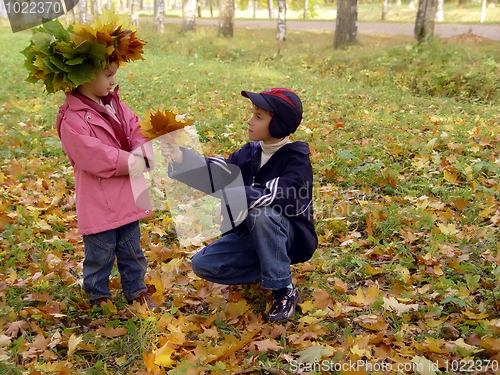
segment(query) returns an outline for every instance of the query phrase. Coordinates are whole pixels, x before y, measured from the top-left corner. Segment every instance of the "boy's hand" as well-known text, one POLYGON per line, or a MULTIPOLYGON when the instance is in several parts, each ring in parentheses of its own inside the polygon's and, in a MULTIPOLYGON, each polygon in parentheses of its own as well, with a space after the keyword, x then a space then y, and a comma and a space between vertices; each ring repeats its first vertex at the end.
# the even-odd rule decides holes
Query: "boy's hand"
POLYGON ((177 145, 173 145, 169 143, 163 142, 161 144, 161 152, 162 154, 166 159, 170 159, 179 164, 182 163, 183 159, 183 154, 179 147, 177 145))
POLYGON ((221 209, 221 205, 220 202, 216 209, 216 213, 215 215, 214 222, 219 225, 221 225, 222 221, 221 209))
POLYGON ((129 173, 130 177, 134 179, 140 176, 144 170, 146 166, 146 163, 144 157, 139 155, 134 155, 135 160, 133 164, 129 169, 129 173))

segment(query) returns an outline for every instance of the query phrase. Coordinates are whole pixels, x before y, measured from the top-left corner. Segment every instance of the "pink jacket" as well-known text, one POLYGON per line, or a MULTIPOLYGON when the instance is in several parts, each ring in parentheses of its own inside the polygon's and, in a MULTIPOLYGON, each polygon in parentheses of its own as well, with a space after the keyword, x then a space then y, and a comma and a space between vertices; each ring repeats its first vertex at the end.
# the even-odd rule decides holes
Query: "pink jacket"
POLYGON ((125 133, 129 138, 133 151, 129 152, 120 149, 111 124, 99 114, 70 93, 67 93, 65 102, 60 108, 56 123, 62 146, 69 158, 74 168, 76 197, 76 204, 79 232, 83 235, 93 234, 113 229, 143 218, 151 214, 151 206, 145 180, 143 175, 133 180, 129 176, 129 166, 133 161, 133 155, 138 154, 147 155, 151 168, 153 167, 152 148, 140 147, 148 141, 139 131, 138 118, 126 105, 120 102, 126 119, 124 126, 125 133))

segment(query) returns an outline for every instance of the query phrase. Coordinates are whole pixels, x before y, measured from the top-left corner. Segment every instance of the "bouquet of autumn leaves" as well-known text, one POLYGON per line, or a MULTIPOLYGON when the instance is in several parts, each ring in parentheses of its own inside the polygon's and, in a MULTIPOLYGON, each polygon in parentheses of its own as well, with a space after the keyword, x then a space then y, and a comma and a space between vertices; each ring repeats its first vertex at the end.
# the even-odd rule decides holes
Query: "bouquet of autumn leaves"
POLYGON ((185 120, 183 115, 176 114, 175 111, 161 111, 159 110, 155 112, 147 111, 144 119, 139 122, 142 135, 150 141, 161 137, 161 141, 172 144, 181 145, 189 142, 190 138, 186 132, 182 131, 185 127, 193 124, 194 120, 185 120))
POLYGON ((130 61, 143 60, 143 46, 147 43, 136 36, 136 32, 129 25, 126 17, 113 14, 113 8, 103 14, 102 18, 97 18, 93 25, 72 24, 67 29, 57 20, 46 22, 41 27, 34 29, 30 45, 21 52, 26 58, 23 66, 30 72, 26 81, 34 83, 40 80, 44 83, 47 93, 53 93, 60 91, 70 91, 82 84, 89 82, 104 68, 111 62, 116 62, 120 65, 130 61))

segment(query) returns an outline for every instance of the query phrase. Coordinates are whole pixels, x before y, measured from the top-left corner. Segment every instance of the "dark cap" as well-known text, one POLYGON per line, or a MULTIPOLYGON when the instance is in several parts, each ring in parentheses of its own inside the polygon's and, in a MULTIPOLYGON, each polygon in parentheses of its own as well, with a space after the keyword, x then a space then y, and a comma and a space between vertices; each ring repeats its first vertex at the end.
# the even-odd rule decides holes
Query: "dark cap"
POLYGON ((275 113, 270 123, 269 128, 270 135, 275 138, 282 138, 296 131, 301 122, 303 113, 302 104, 299 97, 291 90, 284 88, 270 88, 259 93, 255 93, 242 90, 241 95, 251 100, 253 104, 260 108, 275 113))

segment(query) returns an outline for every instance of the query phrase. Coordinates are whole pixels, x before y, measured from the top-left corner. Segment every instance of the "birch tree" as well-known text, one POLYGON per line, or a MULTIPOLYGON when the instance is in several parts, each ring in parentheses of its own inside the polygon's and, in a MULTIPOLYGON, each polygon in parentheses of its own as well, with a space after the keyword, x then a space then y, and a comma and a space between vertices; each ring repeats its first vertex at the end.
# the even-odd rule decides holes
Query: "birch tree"
POLYGON ((0 4, 0 17, 4 18, 8 18, 7 10, 6 9, 3 1, 1 1, 0 4))
POLYGON ((268 5, 269 18, 272 19, 273 19, 274 16, 273 11, 273 0, 269 0, 267 1, 268 5))
POLYGON ((182 11, 183 18, 181 32, 195 31, 196 27, 195 19, 196 11, 196 0, 183 0, 182 11))
POLYGON ((436 16, 436 22, 443 22, 444 18, 444 12, 443 8, 444 4, 444 0, 438 0, 436 16))
POLYGON ((234 33, 234 0, 220 0, 220 11, 219 15, 218 36, 222 35, 225 37, 233 37, 234 33))
POLYGON ((307 19, 308 8, 309 4, 309 0, 304 0, 304 10, 303 19, 307 19))
POLYGON ((278 0, 278 20, 276 34, 276 38, 278 42, 282 42, 286 40, 286 0, 278 0))
POLYGON ((389 0, 383 0, 382 11, 382 15, 381 19, 382 21, 386 20, 389 4, 389 0))
POLYGON ((68 26, 74 23, 75 19, 75 17, 74 8, 71 8, 70 10, 66 12, 65 19, 66 19, 66 23, 68 26))
POLYGON ((423 42, 427 40, 434 35, 434 26, 436 15, 437 10, 438 0, 419 0, 419 4, 416 19, 414 33, 415 40, 416 38, 418 42, 423 42))
POLYGON ((337 13, 335 34, 334 41, 334 49, 342 48, 349 45, 357 44, 358 40, 357 31, 357 0, 337 0, 337 13))
POLYGON ((90 1, 91 11, 92 16, 95 16, 99 14, 99 4, 98 0, 88 0, 90 1))
POLYGON ((482 8, 480 21, 482 24, 485 20, 486 14, 486 8, 487 0, 483 0, 482 3, 482 8))
POLYGON ((87 0, 80 0, 79 3, 79 23, 82 24, 87 24, 88 20, 87 15, 88 11, 87 4, 87 0))
POLYGON ((131 0, 131 24, 134 26, 138 26, 139 24, 139 18, 138 11, 139 5, 138 0, 131 0))
POLYGON ((164 29, 164 12, 165 14, 164 5, 164 0, 154 0, 154 4, 153 25, 153 30, 158 33, 163 33, 164 29))

